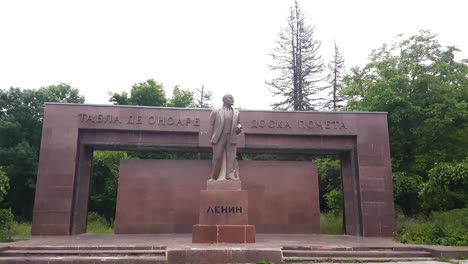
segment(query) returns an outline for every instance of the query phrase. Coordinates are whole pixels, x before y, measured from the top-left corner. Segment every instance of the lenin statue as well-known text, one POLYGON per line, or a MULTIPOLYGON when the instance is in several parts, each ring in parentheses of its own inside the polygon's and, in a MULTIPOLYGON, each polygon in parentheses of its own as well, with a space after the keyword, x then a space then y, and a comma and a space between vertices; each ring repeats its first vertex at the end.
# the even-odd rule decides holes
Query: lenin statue
POLYGON ((211 175, 211 180, 239 180, 238 163, 236 159, 237 149, 237 135, 242 132, 242 127, 240 123, 240 118, 239 111, 233 109, 234 99, 232 95, 228 94, 223 97, 223 107, 212 110, 209 120, 209 133, 211 137, 211 142, 213 150, 212 168, 211 175))

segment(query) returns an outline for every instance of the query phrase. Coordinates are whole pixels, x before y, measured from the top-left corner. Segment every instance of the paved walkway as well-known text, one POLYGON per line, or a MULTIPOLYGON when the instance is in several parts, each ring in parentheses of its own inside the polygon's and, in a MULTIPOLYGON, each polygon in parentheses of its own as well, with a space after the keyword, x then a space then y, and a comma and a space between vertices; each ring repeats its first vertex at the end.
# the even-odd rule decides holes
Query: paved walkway
POLYGON ((244 248, 278 248, 284 246, 304 245, 323 246, 364 247, 383 247, 408 246, 394 241, 390 238, 366 238, 342 235, 327 235, 305 234, 257 234, 256 237, 257 242, 253 244, 192 244, 191 239, 191 234, 152 234, 130 235, 96 234, 84 234, 72 236, 57 236, 33 237, 27 240, 10 243, 0 243, 3 245, 28 246, 37 246, 41 245, 56 246, 61 246, 65 245, 74 246, 98 246, 102 245, 111 246, 144 246, 148 245, 173 247, 182 248, 207 247, 232 247, 234 246, 244 248))

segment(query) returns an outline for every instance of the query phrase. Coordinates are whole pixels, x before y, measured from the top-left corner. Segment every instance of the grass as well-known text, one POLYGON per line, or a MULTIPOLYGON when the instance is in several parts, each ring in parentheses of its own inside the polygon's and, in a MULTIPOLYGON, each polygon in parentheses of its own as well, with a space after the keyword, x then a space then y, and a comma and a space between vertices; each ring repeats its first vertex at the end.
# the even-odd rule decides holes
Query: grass
POLYGON ((31 235, 31 223, 25 222, 15 222, 13 226, 13 231, 14 237, 24 238, 26 237, 30 237, 31 235))
POLYGON ((398 225, 395 237, 396 240, 403 243, 414 244, 440 245, 445 246, 468 246, 468 208, 464 208, 462 209, 455 209, 450 211, 440 212, 434 212, 428 216, 423 215, 412 218, 400 218, 397 223, 398 225))
POLYGON ((87 233, 94 234, 113 234, 114 232, 112 225, 108 223, 106 219, 98 214, 93 212, 89 212, 88 216, 87 233))
MULTIPOLYGON (((113 234, 114 231, 111 225, 103 218, 100 216, 92 215, 88 218, 87 233, 98 234, 113 234)), ((12 227, 12 232, 11 230, 12 238, 3 242, 6 242, 25 239, 31 237, 31 223, 25 222, 15 222, 12 227)))
POLYGON ((328 213, 322 213, 320 216, 320 233, 323 234, 343 234, 342 227, 343 223, 342 222, 342 215, 336 215, 328 213))

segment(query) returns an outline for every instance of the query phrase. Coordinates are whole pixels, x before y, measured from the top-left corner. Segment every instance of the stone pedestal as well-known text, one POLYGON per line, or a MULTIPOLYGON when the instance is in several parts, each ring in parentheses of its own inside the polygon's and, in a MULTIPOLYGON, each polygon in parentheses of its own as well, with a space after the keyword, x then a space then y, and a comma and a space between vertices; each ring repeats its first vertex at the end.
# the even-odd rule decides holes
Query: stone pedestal
POLYGON ((215 181, 209 180, 207 183, 207 190, 200 190, 200 201, 199 224, 192 226, 192 243, 255 243, 255 226, 248 224, 248 191, 241 190, 241 181, 215 181))

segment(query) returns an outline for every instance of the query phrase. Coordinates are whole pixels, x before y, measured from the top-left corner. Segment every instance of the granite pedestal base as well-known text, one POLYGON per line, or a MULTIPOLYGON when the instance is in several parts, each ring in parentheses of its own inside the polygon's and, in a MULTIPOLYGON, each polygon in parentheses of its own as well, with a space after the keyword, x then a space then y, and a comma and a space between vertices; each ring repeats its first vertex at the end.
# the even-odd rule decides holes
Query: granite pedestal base
POLYGON ((255 226, 248 224, 248 191, 241 190, 241 186, 240 181, 215 181, 209 180, 207 183, 207 190, 200 190, 200 201, 199 224, 192 227, 192 243, 255 243, 255 226))
POLYGON ((256 234, 254 225, 205 225, 199 224, 193 226, 192 231, 192 243, 255 243, 255 238, 256 234))

